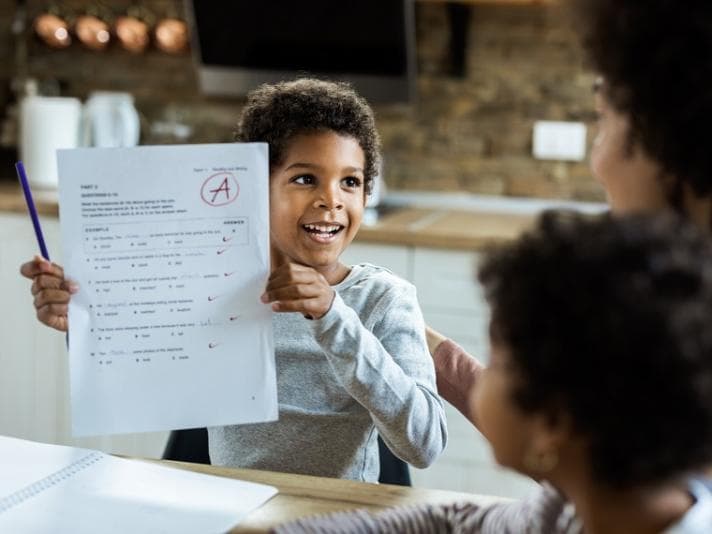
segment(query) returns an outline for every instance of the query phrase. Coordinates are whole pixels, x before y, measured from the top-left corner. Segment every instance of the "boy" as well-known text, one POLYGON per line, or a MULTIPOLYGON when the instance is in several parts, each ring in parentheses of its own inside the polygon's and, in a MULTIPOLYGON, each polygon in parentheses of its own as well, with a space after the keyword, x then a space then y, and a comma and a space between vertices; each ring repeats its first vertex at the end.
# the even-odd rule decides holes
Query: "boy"
MULTIPOLYGON (((242 113, 237 135, 238 142, 265 141, 270 147, 270 216, 273 269, 262 298, 276 313, 274 317, 275 344, 280 412, 276 423, 209 428, 210 457, 213 464, 374 481, 378 480, 378 434, 399 458, 418 467, 427 467, 446 446, 446 429, 443 408, 435 388, 434 370, 423 336, 424 325, 413 286, 383 269, 369 265, 345 266, 338 258, 357 233, 379 160, 379 142, 372 110, 348 85, 305 79, 290 82, 263 86, 252 92, 242 113)), ((22 274, 32 279, 38 318, 47 325, 66 329, 66 306, 71 290, 59 267, 37 260, 21 266, 22 274)))

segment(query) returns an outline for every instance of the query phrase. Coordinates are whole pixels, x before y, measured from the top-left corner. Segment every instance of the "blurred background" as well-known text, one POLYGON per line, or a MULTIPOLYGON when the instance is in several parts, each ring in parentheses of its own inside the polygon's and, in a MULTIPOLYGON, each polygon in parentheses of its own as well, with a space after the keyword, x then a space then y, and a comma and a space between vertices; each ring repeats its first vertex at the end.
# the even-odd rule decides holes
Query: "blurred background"
MULTIPOLYGON (((552 0, 359 0, 245 1, 121 0, 85 1, 1 0, 0 5, 0 296, 0 434, 97 448, 130 455, 160 457, 167 433, 75 439, 71 438, 65 338, 35 321, 28 281, 19 277, 18 266, 36 253, 36 244, 12 166, 22 156, 33 182, 52 259, 60 261, 54 147, 230 142, 245 93, 261 82, 312 74, 351 81, 374 104, 384 152, 381 194, 371 204, 374 212, 345 256, 347 262, 367 261, 386 266, 416 285, 426 321, 486 361, 488 311, 473 276, 484 246, 516 236, 540 209, 555 205, 602 210, 603 192, 589 174, 586 157, 595 119, 592 103, 593 74, 585 70, 576 34, 560 4, 552 0)), ((534 483, 497 468, 483 439, 453 408, 447 407, 451 439, 445 454, 429 470, 411 470, 415 485, 509 496, 526 494, 534 483)))
MULTIPOLYGON (((438 191, 465 191, 479 194, 588 200, 602 200, 601 190, 590 179, 585 163, 538 160, 532 156, 532 133, 536 120, 591 122, 593 117, 591 102, 592 76, 584 71, 574 29, 568 24, 560 6, 544 1, 472 0, 463 2, 413 1, 414 24, 413 55, 415 63, 414 88, 411 101, 375 105, 384 147, 386 181, 390 188, 438 191)), ((189 21, 189 5, 181 0, 115 0, 99 2, 68 0, 60 2, 2 0, 0 8, 0 113, 3 126, 1 142, 5 162, 12 162, 17 144, 17 102, 26 88, 16 86, 29 79, 37 81, 40 94, 87 98, 92 91, 104 90, 131 92, 141 117, 141 144, 184 142, 198 143, 230 141, 242 100, 238 97, 223 98, 204 94, 200 89, 195 47, 168 52, 159 49, 153 37, 143 50, 132 52, 123 47, 112 31, 105 49, 92 49, 81 42, 69 27, 71 43, 64 48, 50 47, 33 29, 39 15, 53 13, 70 24, 84 14, 95 13, 110 25, 133 10, 150 23, 149 32, 165 17, 189 21)), ((317 9, 308 16, 326 28, 336 28, 350 39, 359 42, 372 36, 372 28, 357 28, 340 20, 339 5, 371 5, 369 16, 377 17, 389 2, 361 2, 333 2, 332 21, 317 9)), ((222 29, 210 25, 225 6, 208 1, 197 3, 214 7, 205 14, 204 34, 231 29, 228 44, 253 24, 248 19, 225 17, 222 29)), ((280 4, 306 5, 310 2, 230 2, 268 6, 280 21, 280 4)), ((310 72, 297 58, 285 71, 310 72)), ((397 11, 389 16, 395 31, 399 29, 397 11)), ((332 67, 337 68, 338 56, 332 56, 332 67)), ((275 70, 266 62, 261 68, 275 70)), ((362 46, 366 59, 370 49, 362 46)))

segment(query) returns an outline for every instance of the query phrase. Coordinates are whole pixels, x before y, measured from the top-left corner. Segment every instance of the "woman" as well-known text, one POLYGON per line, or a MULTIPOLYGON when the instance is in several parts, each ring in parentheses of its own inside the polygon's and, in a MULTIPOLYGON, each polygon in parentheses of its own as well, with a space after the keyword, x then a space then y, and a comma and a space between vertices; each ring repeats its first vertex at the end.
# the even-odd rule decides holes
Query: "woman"
MULTIPOLYGON (((591 156, 592 172, 605 188, 613 214, 674 211, 691 221, 706 233, 712 225, 712 152, 706 142, 706 129, 712 121, 712 63, 708 58, 712 48, 712 4, 701 0, 688 2, 683 5, 668 0, 573 0, 577 16, 578 28, 591 63, 602 77, 596 87, 596 108, 599 115, 599 128, 591 156)), ((418 516, 446 516, 449 527, 469 526, 480 532, 580 532, 581 525, 576 519, 570 495, 563 495, 546 483, 531 500, 482 510, 480 519, 465 525, 462 520, 473 515, 468 507, 430 508, 421 511, 418 516)), ((440 393, 475 423, 468 401, 471 389, 477 397, 484 366, 454 343, 432 330, 428 330, 428 339, 435 362, 440 393)), ((402 525, 402 514, 380 517, 381 524, 402 525)), ((343 531, 357 531, 365 524, 352 517, 353 529, 343 531)), ((622 523, 622 532, 635 532, 622 523)), ((712 532, 712 523, 699 532, 712 532)), ((641 495, 640 505, 650 503, 641 495)))
MULTIPOLYGON (((618 214, 674 210, 706 231, 712 227, 712 151, 706 141, 712 118, 712 63, 707 59, 712 50, 712 4, 703 0, 681 4, 663 0, 640 2, 633 0, 573 0, 586 51, 594 68, 601 76, 594 87, 599 129, 591 153, 591 171, 604 187, 612 212, 618 214)), ((435 362, 439 393, 476 425, 468 404, 468 394, 482 372, 483 365, 451 340, 429 327, 426 332, 429 346, 435 362)))

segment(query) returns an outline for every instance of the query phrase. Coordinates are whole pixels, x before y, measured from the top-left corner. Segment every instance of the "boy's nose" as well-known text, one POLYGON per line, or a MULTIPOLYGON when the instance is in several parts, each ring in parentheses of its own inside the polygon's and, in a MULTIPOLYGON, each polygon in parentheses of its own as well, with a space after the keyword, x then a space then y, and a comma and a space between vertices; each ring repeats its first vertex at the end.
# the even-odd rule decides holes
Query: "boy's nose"
POLYGON ((320 192, 320 196, 316 199, 315 204, 316 207, 330 211, 337 210, 341 210, 343 207, 343 203, 340 197, 339 191, 337 191, 330 189, 325 189, 320 192))

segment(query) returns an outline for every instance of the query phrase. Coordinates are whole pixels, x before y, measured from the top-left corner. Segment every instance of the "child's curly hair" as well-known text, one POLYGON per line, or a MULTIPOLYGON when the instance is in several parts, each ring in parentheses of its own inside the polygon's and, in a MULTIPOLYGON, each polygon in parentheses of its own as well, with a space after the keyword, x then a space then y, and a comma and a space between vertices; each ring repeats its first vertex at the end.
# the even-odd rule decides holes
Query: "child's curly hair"
POLYGON ((675 217, 628 216, 623 219, 548 212, 539 220, 538 225, 515 243, 492 254, 482 266, 479 277, 492 308, 491 338, 509 351, 518 381, 512 400, 525 412, 553 413, 562 410, 571 417, 576 431, 589 440, 591 471, 600 482, 619 489, 659 482, 696 470, 712 461, 712 243, 696 229, 675 217))
POLYGON ((380 161, 380 139, 376 129, 373 112, 366 100, 359 96, 349 84, 308 78, 302 78, 296 80, 271 84, 265 84, 249 93, 246 105, 242 111, 235 137, 238 142, 268 142, 271 168, 281 163, 290 140, 298 134, 331 130, 338 134, 354 138, 359 144, 365 155, 364 184, 366 194, 371 192, 374 178, 378 173, 380 161))
POLYGON ((643 149, 677 180, 669 193, 672 206, 680 209, 682 202, 681 184, 685 181, 699 197, 712 195, 712 152, 707 145, 708 129, 712 119, 712 62, 708 59, 712 46, 712 3, 708 0, 691 0, 683 3, 673 0, 577 0, 574 4, 585 48, 592 65, 605 79, 605 95, 615 109, 629 116, 631 124, 630 141, 639 141, 643 149))

